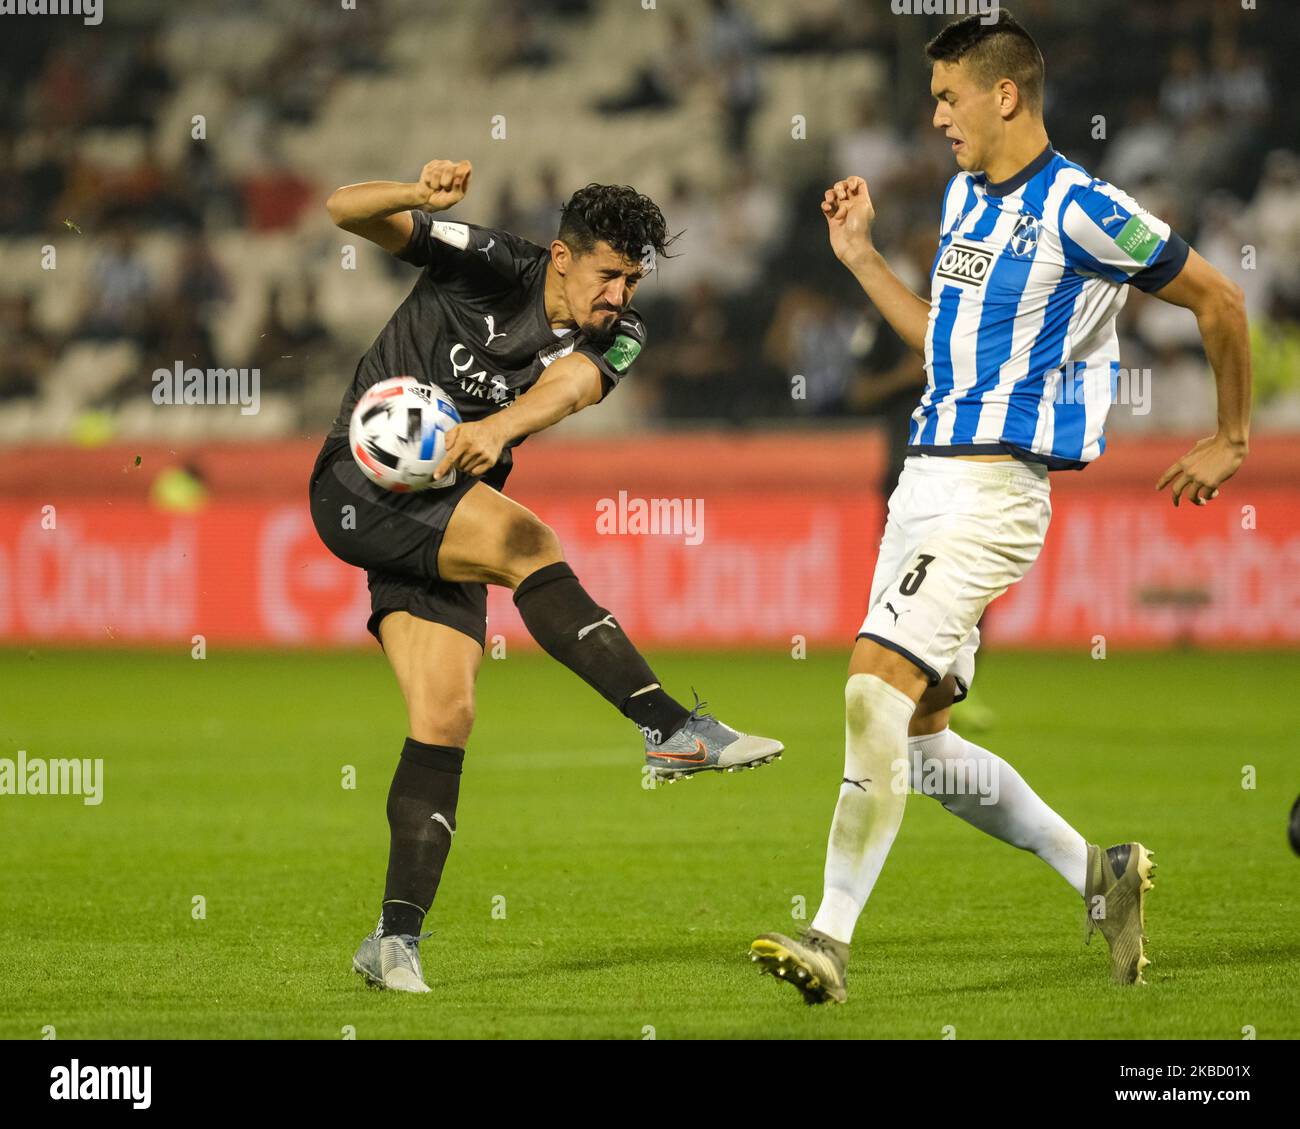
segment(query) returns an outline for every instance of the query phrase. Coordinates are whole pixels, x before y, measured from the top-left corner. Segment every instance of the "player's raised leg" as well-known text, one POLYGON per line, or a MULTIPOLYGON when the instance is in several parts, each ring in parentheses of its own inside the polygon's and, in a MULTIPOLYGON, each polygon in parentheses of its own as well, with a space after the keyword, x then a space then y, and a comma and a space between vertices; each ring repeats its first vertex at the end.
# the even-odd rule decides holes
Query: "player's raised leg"
POLYGON ((438 576, 449 581, 474 581, 509 586, 514 590, 514 601, 528 630, 547 653, 578 675, 640 728, 645 738, 647 762, 656 773, 671 779, 707 769, 730 770, 764 764, 779 756, 783 747, 778 741, 736 731, 703 711, 701 702, 689 711, 665 692, 651 668, 616 621, 612 613, 591 599, 564 558, 556 533, 524 507, 480 482, 458 504, 442 539, 437 561, 438 576))
POLYGON ((390 829, 390 853, 380 922, 375 931, 364 939, 353 960, 354 969, 375 986, 411 992, 427 992, 419 959, 418 943, 430 935, 419 932, 437 892, 456 828, 456 814, 464 751, 474 720, 474 686, 482 655, 480 643, 457 629, 395 611, 380 623, 380 636, 407 705, 409 733, 389 790, 387 812, 390 829))
POLYGON ((993 837, 1036 855, 1056 871, 1086 902, 1089 939, 1094 929, 1102 931, 1110 949, 1113 980, 1122 983, 1142 982, 1141 972, 1149 963, 1144 951, 1144 894, 1153 887, 1151 853, 1139 842, 1123 844, 1103 850, 1086 839, 1039 797, 1012 765, 988 750, 960 736, 949 727, 950 713, 958 692, 958 681, 951 673, 922 696, 909 728, 908 748, 912 791, 933 796, 946 810, 993 837))
POLYGON ((1033 853, 1055 870, 1082 897, 1085 892, 1087 845, 1084 838, 1038 796, 1010 763, 958 734, 948 726, 958 690, 957 680, 950 674, 923 695, 909 727, 908 747, 911 790, 934 797, 946 810, 997 839, 1033 853))

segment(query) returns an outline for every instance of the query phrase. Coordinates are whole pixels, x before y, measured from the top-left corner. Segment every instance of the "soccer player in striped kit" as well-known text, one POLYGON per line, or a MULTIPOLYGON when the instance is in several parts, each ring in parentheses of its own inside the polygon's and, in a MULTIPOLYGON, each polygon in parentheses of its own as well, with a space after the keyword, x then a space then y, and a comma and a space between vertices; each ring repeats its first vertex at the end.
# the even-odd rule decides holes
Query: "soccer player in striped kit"
POLYGON ((1247 455, 1251 375, 1243 293, 1126 193, 1096 178, 1052 149, 1043 121, 1044 59, 1030 35, 1003 8, 993 24, 973 15, 949 25, 928 46, 935 125, 950 139, 958 169, 943 195, 939 243, 928 302, 906 288, 872 245, 874 211, 865 180, 854 175, 832 185, 822 204, 832 249, 905 342, 924 356, 928 385, 911 420, 908 459, 892 496, 866 614, 853 652, 846 686, 846 764, 828 842, 823 899, 810 928, 797 940, 773 932, 752 942, 751 957, 765 970, 795 985, 809 1002, 843 1002, 851 936, 901 823, 908 788, 933 792, 946 809, 996 838, 1037 854, 1084 898, 1089 922, 1109 943, 1114 980, 1141 983, 1144 965, 1143 902, 1154 864, 1141 842, 1100 849, 1042 801, 1009 764, 949 729, 949 709, 969 691, 979 639, 977 623, 987 604, 1026 574, 1041 549, 1050 518, 1049 471, 1084 468, 1104 450, 1103 426, 1119 366, 1115 319, 1132 285, 1194 312, 1217 387, 1217 429, 1162 474, 1156 486, 1198 506, 1209 503, 1247 455), (972 781, 994 784, 978 795, 972 781))

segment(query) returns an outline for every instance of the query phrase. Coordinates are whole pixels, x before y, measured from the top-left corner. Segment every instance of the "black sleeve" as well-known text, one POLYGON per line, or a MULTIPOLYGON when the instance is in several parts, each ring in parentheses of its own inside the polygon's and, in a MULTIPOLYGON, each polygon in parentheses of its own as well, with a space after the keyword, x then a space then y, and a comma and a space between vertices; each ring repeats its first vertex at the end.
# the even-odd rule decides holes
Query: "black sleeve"
POLYGON ((1161 289, 1174 279, 1182 270, 1187 260, 1190 248, 1183 238, 1171 230, 1170 234, 1159 254, 1151 264, 1130 277, 1129 283, 1141 290, 1149 293, 1161 289))
POLYGON ((415 266, 428 268, 435 275, 459 271, 473 273, 492 272, 510 282, 517 281, 524 264, 544 252, 534 245, 510 233, 473 224, 440 220, 432 214, 413 209, 411 213, 413 224, 412 234, 405 248, 398 252, 396 257, 415 266))
POLYGON ((601 374, 604 394, 608 394, 630 370, 646 344, 647 334, 645 323, 640 314, 630 306, 617 320, 609 334, 598 342, 592 339, 580 340, 575 344, 575 352, 585 355, 595 363, 601 374))

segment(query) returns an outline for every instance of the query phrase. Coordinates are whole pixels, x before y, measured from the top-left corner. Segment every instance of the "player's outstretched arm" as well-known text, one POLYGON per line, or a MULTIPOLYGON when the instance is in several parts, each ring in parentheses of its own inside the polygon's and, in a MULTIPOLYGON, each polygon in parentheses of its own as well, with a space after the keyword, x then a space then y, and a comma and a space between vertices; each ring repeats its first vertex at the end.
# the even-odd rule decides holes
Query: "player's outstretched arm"
POLYGON ((1207 358, 1214 373, 1217 397, 1217 434, 1200 440, 1188 453, 1165 471, 1156 484, 1159 491, 1170 485, 1175 507, 1184 491, 1192 502, 1200 506, 1217 496, 1219 486, 1234 474, 1247 455, 1251 404, 1251 377, 1249 339, 1244 297, 1242 289, 1191 249, 1183 269, 1168 285, 1153 293, 1162 300, 1194 311, 1207 358))
POLYGON ((837 182, 825 192, 820 208, 827 221, 830 243, 836 256, 853 274, 868 296, 891 326, 911 349, 924 355, 930 305, 909 289, 890 268, 875 247, 871 237, 874 210, 865 181, 859 176, 852 176, 837 182))
POLYGON ((502 410, 479 421, 458 425, 447 433, 446 455, 435 471, 435 477, 442 477, 454 467, 479 476, 496 464, 505 446, 513 440, 546 429, 568 416, 599 401, 603 396, 603 378, 595 363, 585 356, 575 353, 561 358, 550 365, 530 389, 502 410))
POLYGON ((413 227, 410 211, 414 209, 430 212, 446 210, 462 200, 468 190, 472 169, 470 161, 433 160, 425 165, 418 182, 375 181, 359 183, 337 188, 325 203, 331 218, 338 227, 368 239, 394 254, 403 250, 410 240, 413 227))

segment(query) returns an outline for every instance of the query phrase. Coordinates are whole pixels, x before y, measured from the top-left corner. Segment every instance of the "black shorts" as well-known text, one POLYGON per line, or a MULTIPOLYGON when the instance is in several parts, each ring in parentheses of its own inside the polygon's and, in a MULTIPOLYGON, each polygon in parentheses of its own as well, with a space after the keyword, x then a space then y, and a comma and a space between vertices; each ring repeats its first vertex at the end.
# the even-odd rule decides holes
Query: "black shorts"
POLYGON ((325 546, 342 561, 366 570, 372 610, 366 627, 379 640, 379 624, 389 612, 404 611, 419 618, 447 625, 473 638, 483 647, 486 639, 487 585, 444 581, 437 575, 437 558, 446 527, 458 503, 479 480, 500 489, 510 468, 499 465, 480 478, 461 473, 453 487, 403 494, 389 492, 375 485, 359 470, 345 441, 328 441, 318 457, 310 482, 310 507, 316 529, 325 546))

